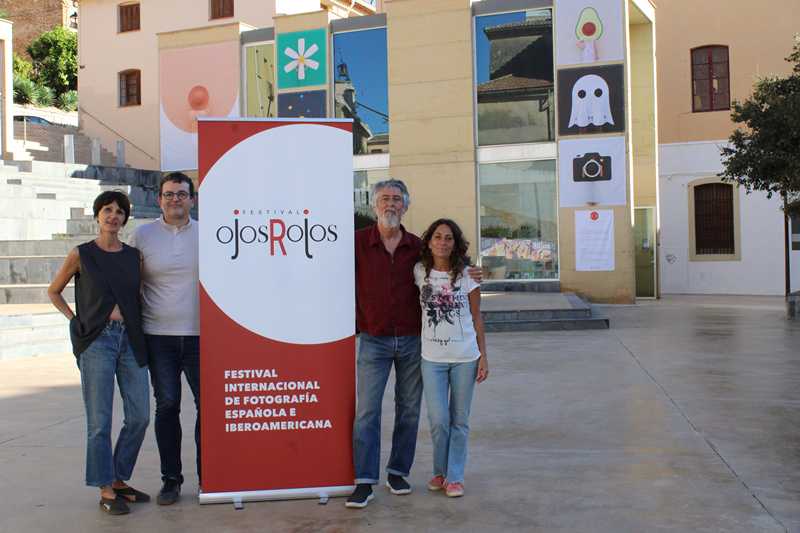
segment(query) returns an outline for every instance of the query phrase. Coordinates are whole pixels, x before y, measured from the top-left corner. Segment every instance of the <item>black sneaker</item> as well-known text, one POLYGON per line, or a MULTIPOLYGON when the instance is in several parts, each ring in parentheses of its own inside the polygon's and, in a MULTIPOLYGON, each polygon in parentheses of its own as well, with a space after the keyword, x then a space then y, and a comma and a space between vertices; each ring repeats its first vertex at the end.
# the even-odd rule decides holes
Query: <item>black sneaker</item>
POLYGON ((158 505, 170 505, 176 503, 179 498, 181 485, 179 481, 174 479, 166 479, 157 497, 157 501, 158 505))
POLYGON ((402 477, 397 475, 392 474, 388 474, 386 485, 389 489, 392 494, 397 495, 406 495, 411 493, 411 487, 409 483, 402 477))
POLYGON ((346 507, 353 508, 363 508, 367 506, 370 500, 374 498, 373 490, 370 484, 363 483, 357 485, 356 488, 346 502, 346 507))

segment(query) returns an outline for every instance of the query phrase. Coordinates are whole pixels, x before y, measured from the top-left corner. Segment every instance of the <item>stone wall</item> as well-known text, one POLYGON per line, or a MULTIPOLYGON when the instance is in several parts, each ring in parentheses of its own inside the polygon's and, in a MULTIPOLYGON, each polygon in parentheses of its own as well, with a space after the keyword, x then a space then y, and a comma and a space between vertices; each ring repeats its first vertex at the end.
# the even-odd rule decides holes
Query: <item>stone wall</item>
POLYGON ((5 18, 13 22, 13 48, 14 52, 30 60, 26 50, 27 46, 36 38, 44 32, 48 31, 58 26, 68 26, 69 22, 67 18, 69 13, 69 8, 72 4, 71 0, 0 0, 0 11, 5 12, 5 18))
MULTIPOLYGON (((29 158, 37 161, 64 162, 64 135, 69 134, 74 135, 75 151, 75 163, 91 164, 91 140, 78 131, 77 127, 72 126, 23 124, 22 122, 14 121, 14 135, 17 151, 24 150, 27 154, 17 158, 27 159, 29 158)), ((114 156, 109 152, 101 149, 101 164, 111 166, 115 164, 114 156)))

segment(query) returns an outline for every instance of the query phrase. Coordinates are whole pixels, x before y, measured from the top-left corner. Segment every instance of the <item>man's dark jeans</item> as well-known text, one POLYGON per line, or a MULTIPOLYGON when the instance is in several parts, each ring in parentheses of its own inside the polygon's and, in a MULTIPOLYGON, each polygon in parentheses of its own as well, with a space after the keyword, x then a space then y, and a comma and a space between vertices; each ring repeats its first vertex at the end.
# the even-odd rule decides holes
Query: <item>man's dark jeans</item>
POLYGON ((200 422, 199 418, 200 382, 199 336, 190 336, 146 335, 149 355, 149 368, 156 402, 155 423, 155 431, 161 464, 162 480, 173 479, 183 483, 181 452, 182 431, 180 423, 181 389, 181 371, 185 375, 193 395, 196 408, 195 419, 195 432, 197 471, 200 478, 200 422))

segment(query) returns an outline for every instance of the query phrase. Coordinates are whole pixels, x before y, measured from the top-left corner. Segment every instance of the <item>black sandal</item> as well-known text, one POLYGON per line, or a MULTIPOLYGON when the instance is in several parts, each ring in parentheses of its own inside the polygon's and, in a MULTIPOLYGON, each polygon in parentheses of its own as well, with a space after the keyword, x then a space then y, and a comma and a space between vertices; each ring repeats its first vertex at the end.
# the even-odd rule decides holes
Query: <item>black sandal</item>
POLYGON ((116 498, 112 499, 102 497, 99 503, 101 510, 111 515, 122 515, 130 513, 130 509, 122 497, 118 496, 116 498))
POLYGON ((127 502, 134 503, 143 503, 151 501, 149 495, 134 488, 129 486, 122 488, 114 488, 115 493, 119 496, 123 497, 127 502))

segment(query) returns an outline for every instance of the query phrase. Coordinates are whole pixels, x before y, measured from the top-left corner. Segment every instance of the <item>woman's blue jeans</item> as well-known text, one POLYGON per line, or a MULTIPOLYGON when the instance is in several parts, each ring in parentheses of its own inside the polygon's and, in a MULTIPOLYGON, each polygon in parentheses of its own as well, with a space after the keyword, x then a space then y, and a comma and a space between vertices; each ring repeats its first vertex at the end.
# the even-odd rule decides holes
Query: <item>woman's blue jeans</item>
POLYGON ((478 364, 478 360, 460 363, 437 363, 422 359, 422 373, 426 406, 428 414, 433 445, 434 476, 440 475, 445 477, 449 483, 463 482, 467 455, 469 428, 469 417, 478 364))
POLYGON ((393 365, 395 369, 395 416, 391 450, 387 467, 387 473, 408 477, 414 459, 417 436, 422 390, 422 381, 420 371, 420 336, 372 336, 362 333, 359 337, 359 345, 357 361, 357 404, 353 435, 355 482, 374 484, 379 480, 382 400, 389 375, 393 365))
POLYGON ((148 372, 146 367, 140 367, 135 358, 123 323, 111 320, 104 330, 78 358, 87 425, 86 485, 99 487, 109 485, 116 480, 125 481, 130 479, 148 426, 150 413, 148 372), (112 453, 111 432, 115 376, 123 402, 124 416, 123 425, 112 453))

